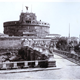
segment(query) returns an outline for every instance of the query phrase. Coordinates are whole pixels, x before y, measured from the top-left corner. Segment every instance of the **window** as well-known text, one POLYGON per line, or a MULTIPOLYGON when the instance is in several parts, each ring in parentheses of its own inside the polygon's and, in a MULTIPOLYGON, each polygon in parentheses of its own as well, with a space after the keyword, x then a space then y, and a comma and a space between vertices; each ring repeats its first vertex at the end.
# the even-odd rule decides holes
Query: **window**
POLYGON ((26 21, 26 23, 31 23, 31 21, 26 21))

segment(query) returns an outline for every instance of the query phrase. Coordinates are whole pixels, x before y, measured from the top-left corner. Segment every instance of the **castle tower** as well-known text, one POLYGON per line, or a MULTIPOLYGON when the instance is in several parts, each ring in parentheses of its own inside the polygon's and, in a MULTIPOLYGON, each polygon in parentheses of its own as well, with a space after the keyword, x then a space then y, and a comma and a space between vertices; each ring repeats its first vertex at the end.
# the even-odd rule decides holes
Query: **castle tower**
MULTIPOLYGON (((43 22, 40 20, 41 21, 37 21, 37 16, 35 15, 36 14, 31 12, 30 14, 27 10, 27 12, 24 13, 24 12, 21 13, 19 21, 14 21, 4 22, 4 34, 8 34, 10 36, 33 36, 40 37, 40 38, 44 37, 49 34, 49 30, 50 26, 49 23, 43 22)), ((27 9, 29 8, 27 7, 26 7, 27 9)))

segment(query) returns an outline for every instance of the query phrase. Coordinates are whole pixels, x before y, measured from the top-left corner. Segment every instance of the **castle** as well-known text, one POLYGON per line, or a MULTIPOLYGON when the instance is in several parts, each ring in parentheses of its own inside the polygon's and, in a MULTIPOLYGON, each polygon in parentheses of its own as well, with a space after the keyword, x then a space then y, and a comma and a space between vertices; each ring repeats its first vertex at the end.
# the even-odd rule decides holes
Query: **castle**
POLYGON ((0 52, 5 52, 5 50, 10 49, 14 51, 15 51, 21 47, 21 44, 23 40, 25 40, 25 44, 27 44, 28 41, 30 41, 34 42, 38 44, 39 43, 43 43, 44 41, 44 45, 46 43, 48 45, 51 39, 55 39, 55 37, 59 37, 61 35, 57 34, 49 34, 50 24, 45 22, 40 21, 42 20, 38 21, 37 20, 37 16, 35 15, 36 14, 31 12, 30 14, 28 11, 24 13, 22 10, 20 17, 21 18, 17 21, 12 21, 4 22, 3 24, 4 30, 4 34, 0 34, 0 50, 1 50, 0 52))
POLYGON ((36 17, 35 13, 30 12, 32 13, 27 12, 23 13, 25 12, 21 12, 20 19, 19 21, 14 21, 4 22, 3 26, 4 24, 4 34, 6 34, 10 36, 34 36, 40 38, 44 38, 47 34, 48 36, 49 32, 50 24, 45 22, 40 21, 42 20, 38 21, 37 20, 37 15, 36 17))

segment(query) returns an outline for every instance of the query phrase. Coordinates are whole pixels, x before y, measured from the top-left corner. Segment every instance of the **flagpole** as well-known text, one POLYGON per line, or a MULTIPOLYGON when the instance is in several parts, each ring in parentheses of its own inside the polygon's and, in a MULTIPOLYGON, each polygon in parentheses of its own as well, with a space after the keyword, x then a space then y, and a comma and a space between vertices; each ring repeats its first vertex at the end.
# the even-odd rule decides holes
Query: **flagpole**
POLYGON ((23 3, 22 5, 22 14, 23 12, 23 3))
POLYGON ((32 4, 31 6, 31 13, 32 11, 32 4))

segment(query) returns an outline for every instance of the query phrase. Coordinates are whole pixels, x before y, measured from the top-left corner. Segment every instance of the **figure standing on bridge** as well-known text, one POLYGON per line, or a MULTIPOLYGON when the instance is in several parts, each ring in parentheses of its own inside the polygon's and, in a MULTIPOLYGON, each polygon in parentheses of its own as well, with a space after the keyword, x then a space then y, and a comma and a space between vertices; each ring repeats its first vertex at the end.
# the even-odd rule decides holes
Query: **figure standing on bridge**
POLYGON ((54 43, 52 42, 51 41, 49 47, 49 51, 51 54, 50 55, 54 56, 53 51, 54 47, 54 43))

